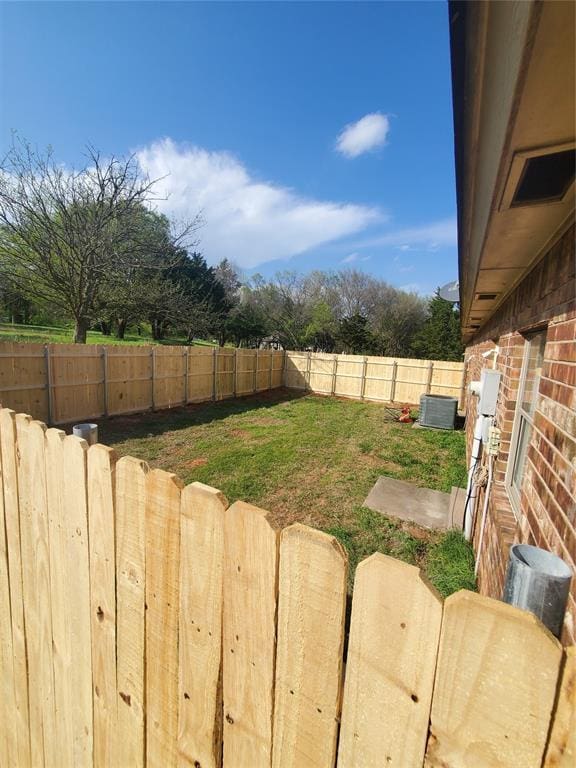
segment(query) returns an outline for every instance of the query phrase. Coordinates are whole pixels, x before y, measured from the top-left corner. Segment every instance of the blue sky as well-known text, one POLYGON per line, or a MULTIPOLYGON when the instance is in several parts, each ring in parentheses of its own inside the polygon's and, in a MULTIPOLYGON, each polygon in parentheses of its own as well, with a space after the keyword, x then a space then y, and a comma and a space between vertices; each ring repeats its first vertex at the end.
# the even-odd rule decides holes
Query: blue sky
POLYGON ((67 165, 77 165, 88 142, 107 154, 136 152, 143 171, 154 177, 167 175, 160 185, 165 211, 182 220, 201 210, 204 219, 200 247, 210 264, 228 256, 249 274, 293 270, 356 268, 424 293, 456 277, 456 230, 447 5, 443 2, 261 2, 123 2, 5 3, 0 4, 0 141, 5 151, 13 129, 40 147, 51 144, 57 158, 67 165))

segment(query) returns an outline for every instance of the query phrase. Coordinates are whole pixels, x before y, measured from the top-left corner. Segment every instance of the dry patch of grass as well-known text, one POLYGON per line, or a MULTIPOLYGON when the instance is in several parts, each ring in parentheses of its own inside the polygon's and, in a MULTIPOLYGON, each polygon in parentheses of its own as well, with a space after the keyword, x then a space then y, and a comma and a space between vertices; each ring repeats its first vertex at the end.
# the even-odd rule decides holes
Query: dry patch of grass
MULTIPOLYGON (((282 390, 238 400, 199 405, 167 412, 112 419, 101 425, 101 441, 114 446, 120 455, 130 454, 148 460, 151 465, 176 472, 185 482, 200 481, 220 489, 231 502, 241 498, 269 510, 277 524, 282 527, 297 521, 320 528, 336 536, 348 550, 352 571, 359 560, 377 550, 426 568, 430 557, 443 537, 364 509, 361 504, 378 477, 383 474, 442 491, 465 483, 464 435, 460 432, 413 430, 410 426, 389 422, 383 405, 312 396, 303 397, 282 390)), ((445 591, 445 582, 436 575, 432 580, 445 591)))

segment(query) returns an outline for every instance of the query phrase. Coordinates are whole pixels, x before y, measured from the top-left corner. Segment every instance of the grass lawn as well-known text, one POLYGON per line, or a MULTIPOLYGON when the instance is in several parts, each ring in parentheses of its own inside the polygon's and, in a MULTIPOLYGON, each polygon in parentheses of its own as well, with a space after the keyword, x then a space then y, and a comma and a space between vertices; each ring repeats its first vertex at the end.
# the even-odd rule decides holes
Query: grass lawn
POLYGON ((411 524, 393 520, 362 507, 362 503, 377 478, 382 474, 449 493, 452 485, 466 485, 464 433, 420 430, 385 420, 388 414, 382 405, 314 396, 299 396, 287 391, 278 390, 268 394, 152 414, 116 418, 101 423, 99 440, 116 448, 119 455, 132 455, 146 460, 153 466, 176 472, 185 482, 200 481, 220 489, 231 503, 239 498, 269 510, 277 524, 283 527, 297 521, 320 528, 337 537, 349 551, 351 576, 358 561, 377 550, 421 566, 443 596, 463 587, 474 588, 472 551, 459 532, 431 533, 411 524))
MULTIPOLYGON (((0 323, 0 341, 13 342, 49 343, 73 343, 73 326, 61 327, 55 327, 23 325, 0 323)), ((160 341, 153 340, 149 334, 143 331, 142 335, 127 332, 123 340, 118 339, 114 336, 107 336, 97 331, 89 331, 87 337, 87 344, 136 345, 181 345, 185 344, 185 339, 181 337, 168 337, 160 341)), ((195 340, 193 344, 213 346, 212 342, 195 340)))

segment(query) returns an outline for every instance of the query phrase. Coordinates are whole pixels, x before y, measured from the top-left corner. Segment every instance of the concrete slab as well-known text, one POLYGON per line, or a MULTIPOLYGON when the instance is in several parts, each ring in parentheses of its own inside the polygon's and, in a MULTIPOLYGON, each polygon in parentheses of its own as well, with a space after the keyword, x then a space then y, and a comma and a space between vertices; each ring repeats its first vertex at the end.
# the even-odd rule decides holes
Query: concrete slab
POLYGON ((387 477, 381 475, 365 500, 363 506, 386 515, 415 523, 429 529, 445 529, 449 527, 450 494, 445 493, 425 488, 420 488, 406 482, 387 477))

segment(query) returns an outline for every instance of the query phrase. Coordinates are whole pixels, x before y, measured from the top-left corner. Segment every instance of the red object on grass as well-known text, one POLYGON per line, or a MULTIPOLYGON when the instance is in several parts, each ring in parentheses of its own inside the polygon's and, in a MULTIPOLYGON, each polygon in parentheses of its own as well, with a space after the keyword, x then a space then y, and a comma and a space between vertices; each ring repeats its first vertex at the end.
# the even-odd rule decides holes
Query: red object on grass
POLYGON ((398 421, 402 423, 411 423, 414 421, 413 420, 410 415, 410 409, 409 407, 405 407, 401 409, 401 414, 398 418, 398 421))

